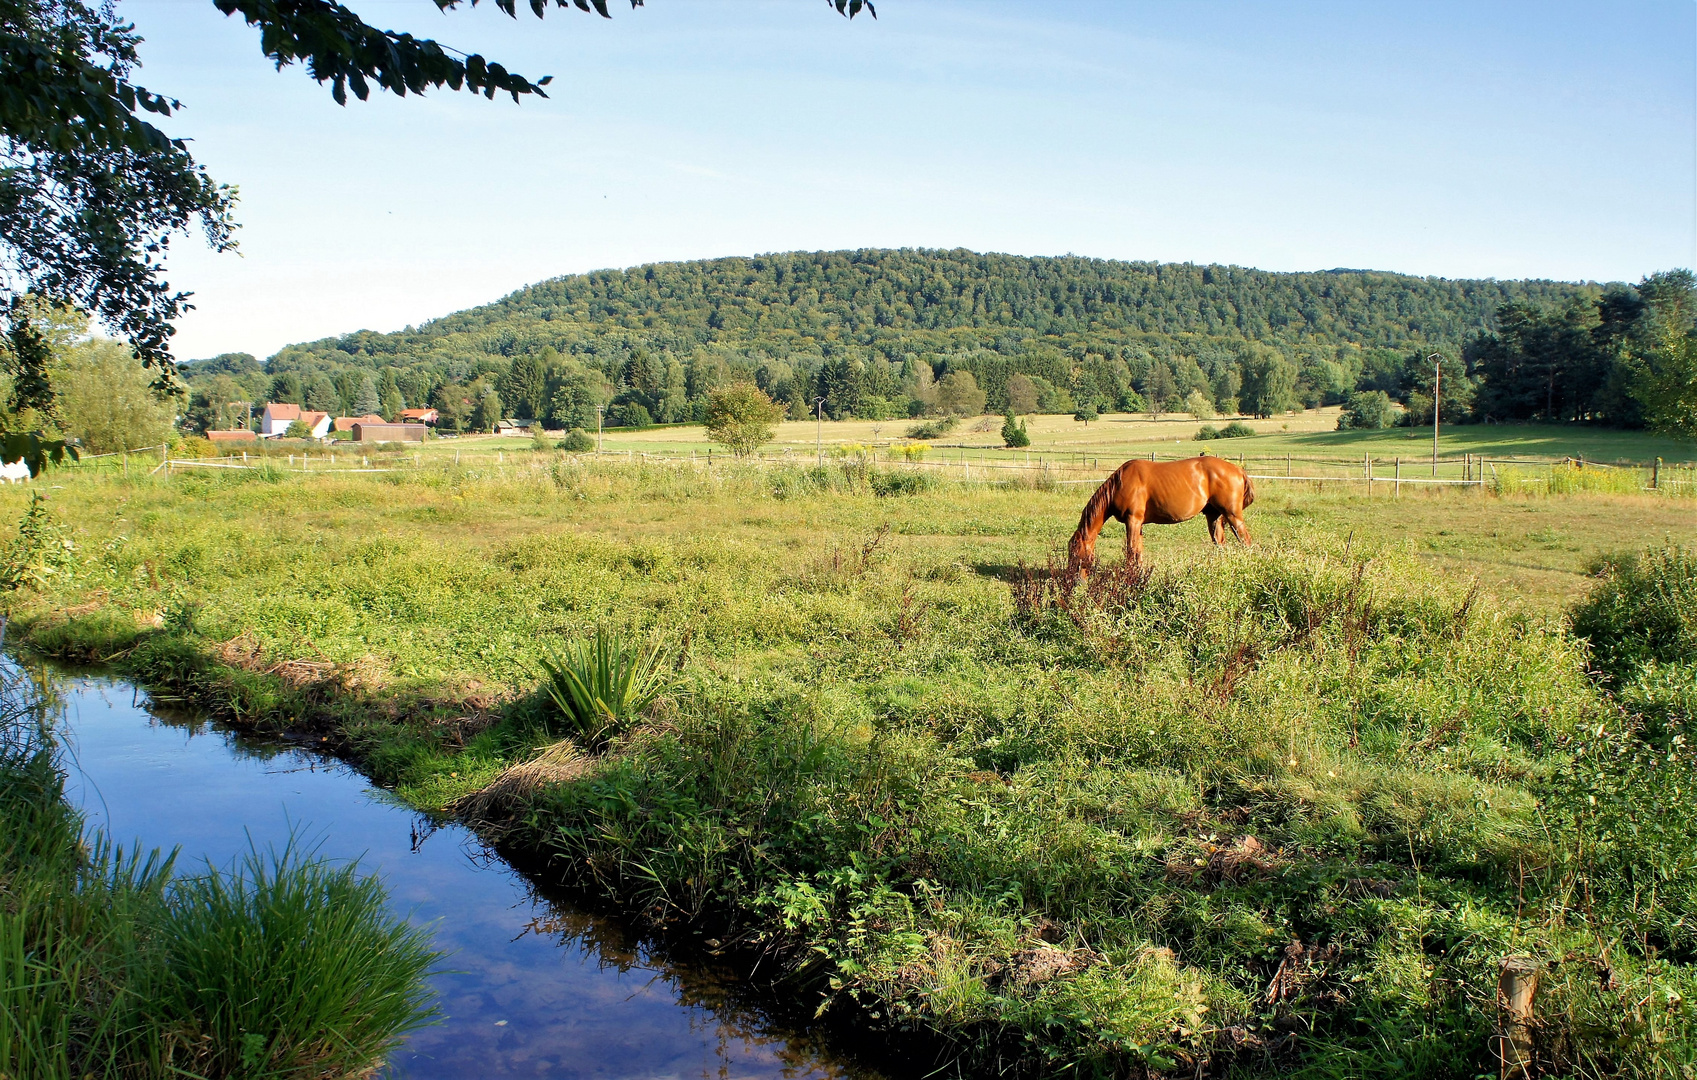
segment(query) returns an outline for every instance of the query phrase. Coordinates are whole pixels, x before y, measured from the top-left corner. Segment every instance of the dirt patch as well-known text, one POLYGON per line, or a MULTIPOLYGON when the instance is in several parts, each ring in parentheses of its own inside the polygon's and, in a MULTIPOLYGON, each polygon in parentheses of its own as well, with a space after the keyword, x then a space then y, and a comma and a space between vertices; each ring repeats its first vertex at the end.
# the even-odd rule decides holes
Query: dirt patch
POLYGON ((1245 835, 1233 841, 1219 844, 1208 842, 1182 844, 1169 851, 1164 861, 1168 877, 1174 879, 1185 879, 1193 884, 1210 888, 1223 883, 1230 884, 1263 876, 1277 868, 1279 857, 1253 835, 1245 835))
POLYGON ((1088 948, 1069 949, 1042 946, 1018 951, 1009 958, 1005 981, 1015 987, 1027 987, 1039 985, 1065 975, 1074 973, 1103 962, 1103 955, 1088 948))
POLYGON ((250 629, 214 648, 213 654, 220 662, 242 670, 275 677, 295 690, 319 690, 340 695, 368 695, 384 687, 388 681, 388 666, 377 657, 365 656, 341 663, 295 659, 268 662, 264 647, 250 629))

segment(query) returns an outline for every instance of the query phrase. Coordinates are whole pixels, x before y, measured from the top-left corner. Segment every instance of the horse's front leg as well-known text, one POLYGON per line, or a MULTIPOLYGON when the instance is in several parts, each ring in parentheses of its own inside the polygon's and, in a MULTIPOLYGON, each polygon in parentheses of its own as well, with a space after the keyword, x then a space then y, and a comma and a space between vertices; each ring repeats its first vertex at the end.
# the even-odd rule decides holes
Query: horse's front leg
POLYGON ((1140 562, 1143 555, 1142 522, 1132 517, 1128 517, 1126 523, 1126 562, 1131 563, 1140 562))
POLYGON ((1216 511, 1206 511, 1205 515, 1209 534, 1212 542, 1216 545, 1222 545, 1225 541, 1225 527, 1221 520, 1222 514, 1216 511))

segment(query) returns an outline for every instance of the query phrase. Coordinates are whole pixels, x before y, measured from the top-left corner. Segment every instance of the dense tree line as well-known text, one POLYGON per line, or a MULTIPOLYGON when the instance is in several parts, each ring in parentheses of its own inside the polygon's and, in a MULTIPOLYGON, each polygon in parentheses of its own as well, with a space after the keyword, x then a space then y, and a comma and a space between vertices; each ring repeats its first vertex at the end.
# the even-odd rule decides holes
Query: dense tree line
POLYGON ((1464 349, 1467 370, 1477 388, 1471 411, 1482 420, 1598 421, 1617 426, 1640 426, 1647 421, 1663 430, 1678 431, 1697 421, 1697 402, 1691 399, 1697 378, 1688 361, 1697 322, 1697 279, 1687 270, 1651 275, 1636 286, 1612 285, 1594 297, 1576 296, 1558 305, 1541 306, 1517 300, 1499 308, 1496 330, 1476 335, 1464 349))
MULTIPOLYGON (((1293 408, 1342 403, 1356 392, 1381 390, 1415 414, 1431 409, 1429 352, 1449 357, 1443 409, 1456 419, 1522 417, 1485 411, 1486 344, 1552 312, 1615 310, 1639 289, 1541 281, 1463 281, 1348 270, 1284 274, 1230 267, 984 255, 963 251, 869 250, 789 254, 662 264, 559 278, 523 289, 497 302, 388 335, 366 331, 284 348, 263 364, 242 354, 190 364, 191 381, 207 399, 292 401, 345 414, 375 398, 384 416, 409 406, 436 405, 447 429, 475 427, 501 414, 594 430, 599 406, 609 426, 702 421, 710 389, 739 380, 754 382, 792 417, 906 417, 949 410, 940 396, 953 373, 969 374, 991 412, 1141 411, 1273 415, 1293 408)), ((1572 414, 1612 422, 1639 422, 1642 413, 1572 414)))

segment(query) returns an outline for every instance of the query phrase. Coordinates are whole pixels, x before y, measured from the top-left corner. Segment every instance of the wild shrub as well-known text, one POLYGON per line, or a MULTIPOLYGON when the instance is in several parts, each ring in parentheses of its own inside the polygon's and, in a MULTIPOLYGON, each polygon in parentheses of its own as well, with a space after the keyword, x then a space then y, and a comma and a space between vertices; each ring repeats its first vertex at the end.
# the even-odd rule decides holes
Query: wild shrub
POLYGON ((1597 567, 1599 580, 1572 612, 1573 633, 1589 641, 1597 668, 1611 683, 1622 683, 1648 664, 1690 664, 1697 658, 1697 550, 1672 545, 1608 559, 1597 567))
POLYGON ((1193 438, 1194 441, 1209 441, 1213 440, 1253 436, 1257 433, 1254 428, 1240 421, 1234 421, 1220 429, 1216 429, 1213 425, 1205 424, 1200 427, 1197 433, 1193 438))
POLYGON ((1006 413, 1001 431, 1001 435, 1004 445, 1009 448, 1022 448, 1030 445, 1030 438, 1024 422, 1016 419, 1011 410, 1006 413))
POLYGON ((1337 423, 1337 430, 1377 430, 1391 426, 1395 417, 1395 410, 1388 394, 1381 390, 1356 392, 1349 396, 1347 404, 1340 414, 1337 423))
POLYGON ((74 563, 75 543, 64 536, 62 528, 51 511, 44 496, 38 491, 32 493, 29 508, 18 523, 18 535, 0 554, 0 590, 8 592, 30 587, 45 588, 54 576, 74 563))
POLYGON ((918 470, 884 470, 871 472, 869 479, 872 492, 878 497, 892 497, 916 495, 931 490, 935 484, 935 478, 929 474, 918 470))
POLYGON ((904 433, 906 438, 914 440, 930 440, 939 438, 951 431, 959 422, 957 417, 950 415, 913 424, 904 433))
POLYGON ((583 428, 571 428, 558 443, 558 449, 570 453, 586 453, 595 449, 595 440, 583 428))

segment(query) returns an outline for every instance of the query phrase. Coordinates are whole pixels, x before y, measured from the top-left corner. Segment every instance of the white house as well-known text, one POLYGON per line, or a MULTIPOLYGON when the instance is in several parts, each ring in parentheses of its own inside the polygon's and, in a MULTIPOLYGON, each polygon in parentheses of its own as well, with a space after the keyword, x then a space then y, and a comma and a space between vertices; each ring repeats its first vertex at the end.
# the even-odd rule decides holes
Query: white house
POLYGON ((321 438, 330 430, 332 419, 328 413, 302 409, 299 405, 283 403, 269 403, 262 414, 260 433, 262 439, 283 436, 291 424, 298 420, 306 424, 313 438, 321 438))
POLYGON ((302 411, 300 406, 294 404, 278 403, 268 403, 262 412, 261 419, 260 436, 265 438, 281 436, 293 421, 299 419, 302 411))

